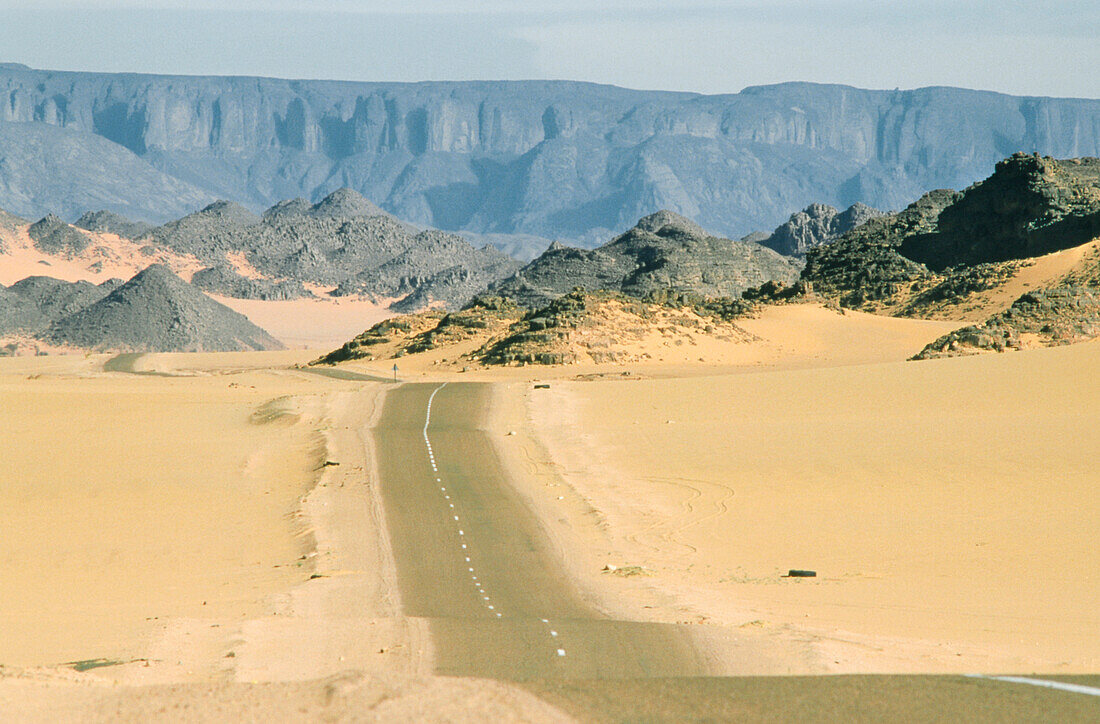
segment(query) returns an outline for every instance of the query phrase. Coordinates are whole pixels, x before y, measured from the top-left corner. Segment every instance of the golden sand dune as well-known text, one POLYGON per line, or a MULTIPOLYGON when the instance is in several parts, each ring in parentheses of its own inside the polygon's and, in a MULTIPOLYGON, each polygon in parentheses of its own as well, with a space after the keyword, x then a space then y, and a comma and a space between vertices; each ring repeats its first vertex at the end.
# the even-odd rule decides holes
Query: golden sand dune
POLYGON ((1025 260, 1013 276, 1005 284, 990 290, 973 294, 948 312, 939 316, 967 322, 979 322, 1007 308, 1022 295, 1030 291, 1057 284, 1067 277, 1071 277, 1097 265, 1096 255, 1100 247, 1100 238, 1080 246, 1025 260))
MULTIPOLYGON (((935 338, 959 327, 957 322, 893 318, 852 311, 840 312, 815 304, 764 306, 755 317, 736 319, 737 335, 711 336, 691 327, 667 331, 655 326, 615 337, 612 348, 627 362, 594 363, 586 354, 579 363, 550 366, 537 365, 488 367, 474 364, 465 357, 486 343, 484 336, 393 359, 394 344, 372 347, 383 359, 346 363, 340 366, 388 377, 395 363, 404 379, 453 373, 465 369, 463 379, 533 379, 538 377, 617 376, 624 374, 663 377, 855 364, 906 360, 935 338)), ((635 328, 642 324, 635 316, 630 319, 635 328)), ((599 330, 602 336, 614 335, 613 331, 599 330)))
POLYGON ((141 656, 149 641, 177 618, 243 616, 263 610, 262 598, 309 576, 297 563, 309 541, 295 537, 303 525, 293 517, 298 498, 311 487, 320 452, 318 434, 305 426, 262 426, 249 421, 254 408, 285 387, 285 382, 262 372, 225 377, 28 376, 0 365, 0 447, 4 452, 4 477, 0 492, 0 529, 4 530, 3 580, 14 583, 0 589, 0 619, 6 634, 0 638, 0 662, 10 665, 44 665, 94 658, 125 660, 141 656))
MULTIPOLYGON (((1097 534, 1100 528, 1095 492, 1100 416, 1100 343, 1072 347, 929 363, 892 363, 706 378, 557 384, 550 390, 525 392, 532 436, 548 446, 546 466, 561 473, 561 488, 596 514, 565 537, 591 573, 605 563, 641 565, 654 573, 649 588, 673 595, 684 611, 726 624, 806 635, 831 671, 1094 671, 1100 663, 1094 643, 1100 636, 1097 534), (780 578, 789 568, 817 569, 818 578, 804 580, 780 578)), ((652 605, 652 589, 633 593, 652 605)))

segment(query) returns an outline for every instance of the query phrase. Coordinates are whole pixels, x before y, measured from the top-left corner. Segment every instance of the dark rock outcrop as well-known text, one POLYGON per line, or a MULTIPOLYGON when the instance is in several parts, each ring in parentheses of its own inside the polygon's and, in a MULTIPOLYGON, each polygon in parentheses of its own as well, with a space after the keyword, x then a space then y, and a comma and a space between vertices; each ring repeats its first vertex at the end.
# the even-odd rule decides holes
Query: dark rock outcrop
POLYGON ((1033 257, 1086 243, 1100 235, 1100 158, 1057 160, 1036 155, 1017 154, 1000 162, 991 176, 969 188, 938 216, 935 232, 911 235, 901 243, 901 253, 936 270, 963 264, 968 265, 1033 257))
POLYGON ((662 211, 642 218, 634 228, 603 246, 593 250, 578 249, 555 243, 543 254, 511 277, 493 287, 493 293, 509 297, 530 308, 540 307, 575 288, 615 291, 639 298, 655 294, 688 294, 700 297, 738 296, 745 290, 769 280, 792 282, 798 277, 797 267, 783 256, 758 244, 734 241, 709 235, 693 222, 674 213, 662 211))
POLYGON ((954 331, 932 342, 912 359, 919 360, 973 354, 985 351, 1001 352, 1025 346, 1024 336, 1030 335, 1037 344, 1048 346, 1069 344, 1100 337, 1100 290, 1090 287, 1060 287, 1027 293, 1016 300, 1009 309, 993 316, 982 324, 969 326, 954 331))
POLYGON ((154 225, 143 222, 130 220, 125 217, 110 211, 101 210, 94 212, 90 211, 82 215, 73 225, 89 231, 110 233, 126 239, 136 240, 141 238, 153 230, 154 225))
POLYGON ((1004 281, 1005 263, 1079 246, 1100 236, 1100 158, 1058 160, 1019 153, 997 164, 994 174, 962 192, 943 190, 930 192, 899 213, 871 219, 830 244, 809 250, 801 278, 819 293, 838 298, 842 305, 854 307, 897 301, 909 292, 930 302, 985 289, 1004 281))
POLYGON ((45 334, 50 340, 88 349, 125 350, 139 352, 183 352, 281 349, 281 344, 242 315, 212 300, 196 288, 180 279, 164 266, 152 265, 96 302, 55 322, 45 334))
POLYGON ((816 293, 839 298, 841 305, 858 307, 866 303, 888 300, 913 283, 930 278, 932 274, 927 267, 902 255, 899 250, 904 239, 916 234, 932 231, 941 212, 960 197, 960 193, 949 190, 937 190, 924 195, 901 212, 871 219, 829 244, 809 249, 801 280, 810 284, 816 293))
POLYGON ((842 212, 826 204, 813 204, 792 215, 789 220, 777 228, 769 237, 753 240, 784 255, 804 258, 809 249, 829 243, 872 218, 883 216, 884 213, 858 202, 842 212))
POLYGON ((28 233, 37 248, 44 253, 53 254, 74 254, 83 251, 90 243, 89 238, 74 227, 51 213, 28 228, 28 233))

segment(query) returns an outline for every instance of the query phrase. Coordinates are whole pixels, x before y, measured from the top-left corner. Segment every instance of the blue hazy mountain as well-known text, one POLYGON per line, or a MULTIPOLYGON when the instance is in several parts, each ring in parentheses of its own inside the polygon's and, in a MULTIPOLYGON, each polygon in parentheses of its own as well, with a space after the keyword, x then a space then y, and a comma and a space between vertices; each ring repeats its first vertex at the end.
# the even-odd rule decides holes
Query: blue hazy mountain
POLYGON ((319 200, 335 189, 349 186, 400 219, 420 225, 481 234, 520 234, 597 243, 661 208, 680 213, 716 233, 735 238, 757 229, 769 229, 813 202, 845 208, 856 202, 891 210, 933 188, 962 188, 990 174, 998 160, 1020 150, 1067 158, 1100 155, 1100 100, 1023 97, 942 87, 903 91, 872 91, 841 86, 794 83, 755 87, 728 96, 639 91, 579 82, 432 82, 409 84, 286 80, 242 77, 190 77, 43 71, 0 64, 0 208, 35 219, 52 212, 71 219, 102 208, 144 221, 163 222, 222 198, 258 212, 288 197, 319 200))

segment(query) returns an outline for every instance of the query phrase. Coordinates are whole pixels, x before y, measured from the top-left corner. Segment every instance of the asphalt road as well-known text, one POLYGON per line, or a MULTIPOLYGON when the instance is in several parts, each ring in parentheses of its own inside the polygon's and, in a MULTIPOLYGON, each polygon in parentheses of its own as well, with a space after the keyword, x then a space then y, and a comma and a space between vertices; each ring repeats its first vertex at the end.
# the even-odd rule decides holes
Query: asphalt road
POLYGON ((479 384, 415 385, 390 390, 375 437, 384 506, 398 570, 398 579, 406 615, 430 619, 439 673, 522 680, 541 678, 632 678, 662 676, 703 675, 706 671, 684 631, 674 626, 609 620, 583 601, 541 539, 536 521, 510 488, 487 436, 479 426, 487 410, 488 388, 479 384), (430 398, 432 402, 430 424, 425 428, 430 398))
POLYGON ((600 721, 1100 721, 1100 697, 999 680, 947 676, 713 677, 682 627, 610 620, 591 607, 571 584, 540 534, 536 521, 509 484, 483 427, 489 399, 488 386, 480 384, 404 384, 388 392, 379 425, 374 430, 382 494, 405 614, 429 619, 439 673, 512 680, 582 719, 600 721))

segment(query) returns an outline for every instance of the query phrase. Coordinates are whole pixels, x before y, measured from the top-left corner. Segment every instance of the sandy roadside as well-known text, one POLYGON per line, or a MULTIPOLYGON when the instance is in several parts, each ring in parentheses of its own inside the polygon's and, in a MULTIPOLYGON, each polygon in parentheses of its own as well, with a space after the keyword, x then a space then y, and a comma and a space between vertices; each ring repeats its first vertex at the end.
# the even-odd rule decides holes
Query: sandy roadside
POLYGON ((566 715, 522 690, 498 682, 434 677, 426 622, 402 616, 369 450, 369 427, 379 411, 381 385, 334 380, 291 369, 287 353, 250 355, 165 355, 139 360, 135 367, 151 374, 102 373, 103 357, 15 359, 0 363, 0 442, 10 469, 0 489, 0 528, 5 534, 0 579, 24 584, 4 587, 0 607, 5 634, 0 645, 0 716, 23 721, 107 721, 273 719, 281 721, 356 720, 563 721, 566 715), (78 671, 69 662, 94 659, 120 663, 78 671))
MULTIPOLYGON (((321 442, 307 426, 253 424, 251 412, 271 398, 287 394, 296 386, 277 376, 256 372, 224 377, 160 378, 113 374, 23 374, 15 371, 0 376, 0 445, 4 458, 0 530, 4 530, 3 580, 15 582, 0 589, 0 615, 5 633, 0 642, 0 662, 20 666, 41 666, 88 659, 128 660, 147 657, 147 642, 168 631, 168 621, 180 619, 235 619, 260 613, 264 597, 308 577, 308 568, 295 564, 312 546, 295 515, 299 497, 312 486, 321 442)), ((17 370, 28 362, 14 360, 3 368, 17 370)))
POLYGON ((1100 598, 1095 537, 1100 528, 1094 493, 1100 389, 1092 372, 1100 367, 1100 345, 1090 345, 929 363, 894 363, 681 379, 583 382, 556 381, 548 391, 521 384, 502 387, 497 429, 560 548, 593 594, 632 608, 634 616, 696 620, 702 630, 773 637, 778 642, 802 642, 787 648, 789 672, 1095 671, 1100 622, 1092 603, 1100 598), (606 565, 644 567, 650 574, 625 578, 598 572, 606 565), (788 568, 818 569, 817 579, 781 579, 788 568))

